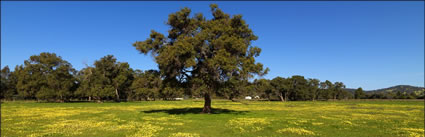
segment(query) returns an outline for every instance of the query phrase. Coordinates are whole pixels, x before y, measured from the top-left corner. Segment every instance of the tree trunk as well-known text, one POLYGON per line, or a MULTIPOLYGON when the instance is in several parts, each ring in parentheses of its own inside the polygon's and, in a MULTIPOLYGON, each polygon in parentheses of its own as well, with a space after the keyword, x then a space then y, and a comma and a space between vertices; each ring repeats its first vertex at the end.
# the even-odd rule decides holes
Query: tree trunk
POLYGON ((103 103, 102 98, 100 97, 96 97, 97 99, 96 98, 97 103, 103 103))
POLYGON ((231 96, 233 95, 229 96, 229 100, 233 100, 233 96, 231 96))
POLYGON ((88 101, 91 101, 91 96, 89 96, 88 101))
POLYGON ((204 107, 202 113, 206 113, 210 114, 211 112, 211 98, 209 94, 210 93, 205 93, 204 97, 205 99, 204 107))
POLYGON ((269 100, 270 102, 270 95, 268 94, 266 94, 268 102, 269 100))
POLYGON ((116 100, 119 101, 120 101, 119 94, 117 89, 115 89, 116 97, 117 97, 116 100))
POLYGON ((279 96, 282 102, 284 102, 285 101, 283 97, 283 93, 282 95, 281 91, 279 96))

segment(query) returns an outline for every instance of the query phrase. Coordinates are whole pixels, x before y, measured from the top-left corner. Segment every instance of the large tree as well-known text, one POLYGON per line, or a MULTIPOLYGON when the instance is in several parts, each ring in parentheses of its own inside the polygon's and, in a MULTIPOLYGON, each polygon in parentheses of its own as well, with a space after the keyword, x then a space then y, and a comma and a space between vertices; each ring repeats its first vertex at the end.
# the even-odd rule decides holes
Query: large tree
POLYGON ((42 100, 58 100, 62 102, 66 101, 72 97, 73 92, 76 87, 76 80, 73 75, 77 72, 73 69, 71 64, 64 60, 59 56, 54 53, 43 52, 39 55, 35 55, 31 56, 29 60, 24 61, 24 66, 18 66, 15 70, 17 77, 17 85, 16 85, 18 93, 20 96, 26 99, 34 99, 36 98, 42 100))
POLYGON ((160 33, 152 30, 150 37, 144 41, 137 41, 132 45, 142 53, 146 54, 151 53, 159 67, 160 72, 164 79, 164 84, 169 84, 174 86, 185 85, 191 87, 194 85, 201 87, 206 86, 202 92, 205 99, 203 113, 211 113, 211 95, 219 91, 222 84, 231 79, 235 78, 244 80, 245 79, 251 78, 255 75, 262 75, 266 73, 268 69, 263 70, 263 64, 255 62, 255 57, 259 56, 261 49, 251 45, 251 41, 258 39, 242 18, 242 15, 237 15, 231 16, 225 13, 214 4, 210 6, 212 12, 213 18, 208 20, 200 13, 190 18, 191 9, 184 8, 177 12, 169 15, 167 24, 170 26, 167 37, 160 33))
POLYGON ((91 99, 92 97, 97 100, 100 101, 104 99, 109 99, 113 98, 117 101, 120 101, 120 99, 124 98, 125 92, 128 91, 133 79, 132 75, 133 71, 129 66, 129 64, 125 62, 117 62, 116 58, 112 55, 108 55, 103 57, 99 60, 95 61, 94 67, 87 67, 83 69, 79 72, 79 78, 81 82, 77 93, 81 96, 87 96, 91 99))

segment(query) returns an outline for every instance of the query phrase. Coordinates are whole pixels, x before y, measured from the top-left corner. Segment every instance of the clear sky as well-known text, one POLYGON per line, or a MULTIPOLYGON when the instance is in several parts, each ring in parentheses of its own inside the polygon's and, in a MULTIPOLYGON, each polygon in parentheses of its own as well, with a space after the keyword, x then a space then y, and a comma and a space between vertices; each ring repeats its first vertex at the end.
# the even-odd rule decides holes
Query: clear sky
MULTIPOLYGON (((223 2, 216 2, 223 11, 232 14, 241 14, 254 32, 260 38, 252 44, 262 48, 262 54, 256 59, 272 70, 264 77, 269 79, 279 76, 286 77, 294 75, 302 75, 308 78, 317 78, 321 80, 339 81, 343 82, 350 88, 362 87, 367 90, 387 87, 402 84, 418 86, 424 86, 424 2, 351 2, 347 1, 331 2, 320 1, 316 2, 291 2, 287 1, 273 2, 223 2)), ((1 67, 8 65, 12 69, 17 65, 21 64, 32 55, 38 54, 42 52, 54 52, 72 64, 78 70, 85 67, 84 63, 91 65, 95 61, 108 54, 113 54, 120 62, 128 62, 132 68, 144 70, 151 69, 158 69, 152 57, 141 54, 132 47, 132 43, 146 39, 152 29, 166 34, 169 28, 165 23, 170 13, 178 11, 181 7, 188 7, 192 9, 192 13, 202 13, 210 18, 209 2, 148 2, 144 1, 134 2, 113 2, 109 1, 87 2, 7 2, 1 1, 1 67)))

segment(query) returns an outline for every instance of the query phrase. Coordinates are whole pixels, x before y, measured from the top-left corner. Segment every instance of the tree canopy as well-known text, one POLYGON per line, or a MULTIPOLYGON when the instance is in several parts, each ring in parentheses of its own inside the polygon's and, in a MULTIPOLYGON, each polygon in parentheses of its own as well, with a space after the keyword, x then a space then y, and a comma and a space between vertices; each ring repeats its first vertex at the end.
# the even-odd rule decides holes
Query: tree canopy
POLYGON ((73 77, 76 71, 71 64, 64 60, 59 56, 54 53, 43 52, 39 55, 35 55, 31 56, 28 60, 24 61, 24 66, 17 66, 14 72, 17 78, 16 88, 19 95, 24 98, 31 99, 37 99, 41 100, 54 99, 61 101, 67 101, 73 94, 73 92, 76 87, 76 79, 73 77))
POLYGON ((81 83, 77 93, 83 96, 88 96, 90 99, 93 98, 99 101, 106 99, 114 98, 117 102, 126 97, 125 91, 129 90, 130 85, 132 84, 133 78, 133 71, 130 67, 128 63, 117 62, 115 57, 111 55, 106 55, 108 56, 103 57, 99 60, 95 61, 94 67, 87 67, 80 71, 80 79, 81 83))
POLYGON ((231 16, 223 12, 215 3, 210 6, 213 18, 209 20, 204 17, 201 13, 196 14, 192 17, 190 16, 191 10, 188 8, 184 8, 177 12, 169 15, 167 23, 170 27, 167 37, 160 33, 152 30, 149 38, 144 41, 136 41, 133 45, 135 48, 145 55, 149 53, 153 56, 159 67, 161 75, 164 79, 165 84, 172 83, 177 86, 190 85, 188 86, 203 85, 207 86, 202 92, 205 98, 205 103, 203 112, 210 113, 211 107, 210 95, 214 93, 217 93, 225 84, 233 79, 243 80, 251 78, 255 75, 263 75, 267 73, 268 69, 263 69, 263 64, 255 62, 255 57, 259 56, 261 49, 251 45, 251 41, 258 39, 242 18, 242 15, 237 15, 231 16))

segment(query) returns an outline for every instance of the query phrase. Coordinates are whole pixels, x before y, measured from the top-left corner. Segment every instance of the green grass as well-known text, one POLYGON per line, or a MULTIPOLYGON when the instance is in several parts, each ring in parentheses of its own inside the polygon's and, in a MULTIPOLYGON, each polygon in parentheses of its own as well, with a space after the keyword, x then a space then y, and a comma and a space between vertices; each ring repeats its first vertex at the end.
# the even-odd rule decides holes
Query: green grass
POLYGON ((348 136, 352 137, 369 136, 383 137, 400 136, 424 136, 424 101, 368 101, 290 102, 251 101, 235 102, 220 100, 213 100, 214 114, 199 114, 204 101, 185 100, 187 101, 157 101, 110 103, 46 103, 24 102, 5 102, 1 104, 1 136, 100 136, 104 137, 111 136, 230 136, 234 137, 241 136, 295 136, 326 136, 343 137, 348 136))

